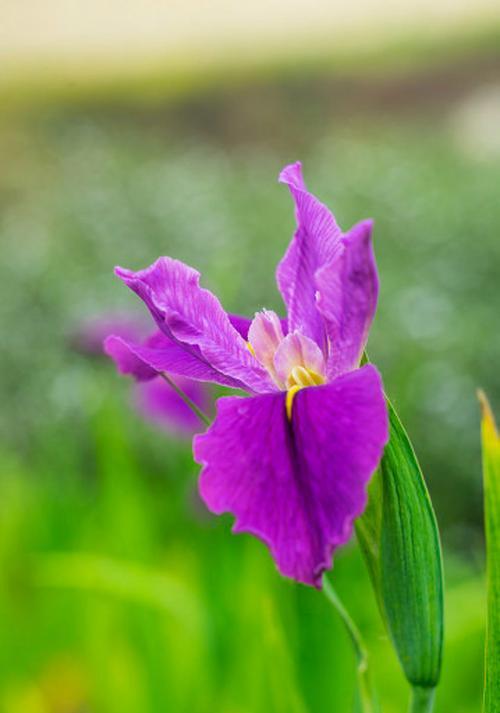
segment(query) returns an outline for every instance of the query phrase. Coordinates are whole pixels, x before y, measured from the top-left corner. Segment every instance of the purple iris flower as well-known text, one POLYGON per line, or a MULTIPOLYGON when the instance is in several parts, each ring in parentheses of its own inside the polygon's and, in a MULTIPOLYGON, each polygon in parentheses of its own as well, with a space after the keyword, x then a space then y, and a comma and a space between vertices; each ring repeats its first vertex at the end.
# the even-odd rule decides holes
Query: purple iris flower
MULTIPOLYGON (((134 405, 144 418, 155 423, 170 433, 181 436, 190 437, 200 430, 200 421, 196 415, 173 389, 155 372, 150 372, 145 379, 139 380, 134 389, 133 396, 134 405)), ((121 314, 111 314, 84 320, 72 337, 72 343, 77 350, 85 354, 103 356, 103 343, 110 334, 138 342, 144 337, 148 325, 142 320, 121 314)), ((209 410, 211 402, 211 394, 207 385, 187 378, 178 377, 175 384, 203 411, 209 410)))
POLYGON ((147 334, 148 324, 142 319, 122 313, 108 313, 81 319, 69 335, 69 343, 73 349, 82 354, 89 356, 103 357, 103 341, 112 333, 131 340, 138 340, 147 334))
POLYGON ((288 311, 286 323, 271 311, 258 312, 252 321, 227 315, 216 296, 199 285, 199 273, 179 261, 163 256, 147 269, 136 272, 117 267, 116 274, 146 303, 159 329, 144 346, 115 336, 107 339, 106 348, 122 370, 142 379, 145 374, 164 372, 246 390, 251 397, 229 396, 218 400, 216 418, 206 432, 194 438, 194 457, 201 465, 200 494, 213 513, 231 512, 235 517, 233 532, 250 532, 267 544, 281 574, 320 588, 324 571, 331 566, 333 551, 352 537, 353 521, 366 506, 366 486, 378 464, 388 437, 388 419, 380 374, 373 365, 359 366, 376 308, 378 281, 371 241, 372 221, 361 222, 343 234, 330 211, 306 189, 299 162, 283 169, 279 180, 289 186, 295 204, 297 228, 288 250, 277 268, 277 282, 288 311))

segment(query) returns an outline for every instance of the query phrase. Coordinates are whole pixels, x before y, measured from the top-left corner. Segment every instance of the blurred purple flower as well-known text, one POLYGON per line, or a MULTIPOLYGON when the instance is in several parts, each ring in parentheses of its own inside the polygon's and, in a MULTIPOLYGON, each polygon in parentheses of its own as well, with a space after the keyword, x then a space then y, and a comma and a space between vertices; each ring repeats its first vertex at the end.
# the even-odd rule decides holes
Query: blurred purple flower
MULTIPOLYGON (((170 385, 160 378, 155 378, 148 381, 137 383, 135 387, 134 401, 138 410, 145 418, 154 422, 173 434, 191 436, 201 430, 203 426, 196 415, 173 389, 170 385)), ((200 382, 177 376, 175 380, 176 385, 204 412, 210 411, 211 397, 208 387, 200 382)))
MULTIPOLYGON (((199 419, 176 392, 155 371, 149 379, 141 381, 135 385, 133 399, 136 408, 146 419, 154 422, 170 433, 191 438, 201 428, 199 419)), ((145 320, 131 318, 122 314, 111 314, 84 321, 72 337, 72 344, 83 353, 93 355, 104 355, 103 343, 110 334, 117 335, 123 339, 140 341, 148 330, 145 320)), ((176 385, 203 411, 210 410, 211 398, 210 389, 206 384, 181 377, 175 377, 176 385)))
POLYGON ((115 334, 120 335, 124 339, 135 340, 141 339, 147 332, 148 325, 143 319, 135 318, 119 313, 111 313, 109 314, 92 317, 83 320, 78 324, 77 328, 71 335, 71 344, 75 349, 83 354, 95 356, 103 356, 103 344, 106 338, 111 334, 115 334))
POLYGON ((216 296, 199 286, 199 273, 180 262, 163 256, 147 269, 136 272, 117 267, 116 274, 145 302, 159 329, 144 345, 118 336, 107 338, 105 348, 123 373, 131 373, 140 381, 162 372, 246 390, 252 397, 229 396, 218 400, 216 419, 204 434, 195 437, 194 457, 203 467, 200 479, 200 492, 209 509, 218 514, 228 511, 235 515, 234 532, 250 532, 268 544, 281 574, 320 588, 324 570, 331 566, 332 552, 351 537, 353 521, 366 506, 366 486, 379 461, 388 438, 387 414, 380 376, 373 365, 359 366, 377 304, 378 280, 371 242, 372 223, 365 220, 343 234, 330 211, 306 190, 299 162, 283 169, 279 180, 288 186, 294 199, 298 226, 293 239, 277 270, 277 283, 289 313, 286 325, 271 311, 258 312, 252 322, 226 314, 216 296))

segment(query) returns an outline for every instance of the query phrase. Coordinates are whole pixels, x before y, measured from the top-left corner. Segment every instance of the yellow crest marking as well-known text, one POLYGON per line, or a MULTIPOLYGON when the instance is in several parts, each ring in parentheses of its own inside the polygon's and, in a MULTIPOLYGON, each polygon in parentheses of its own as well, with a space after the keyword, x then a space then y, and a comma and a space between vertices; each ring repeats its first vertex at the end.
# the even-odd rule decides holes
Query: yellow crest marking
POLYGON ((296 384, 290 388, 287 392, 286 399, 286 411, 288 419, 291 421, 292 413, 292 406, 294 398, 296 394, 303 386, 296 384))

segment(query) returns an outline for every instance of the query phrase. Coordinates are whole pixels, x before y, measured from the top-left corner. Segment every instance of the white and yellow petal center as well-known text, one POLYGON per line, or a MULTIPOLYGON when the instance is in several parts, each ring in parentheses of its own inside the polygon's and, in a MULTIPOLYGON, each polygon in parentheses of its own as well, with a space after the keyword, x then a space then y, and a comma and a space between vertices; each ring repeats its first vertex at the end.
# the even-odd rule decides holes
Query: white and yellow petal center
POLYGON ((296 331, 284 336, 279 318, 275 313, 267 310, 256 314, 249 331, 249 341, 248 345, 251 352, 268 371, 279 388, 287 392, 286 401, 287 417, 291 419, 293 401, 296 394, 302 388, 321 385, 326 382, 325 371, 325 358, 319 346, 311 339, 296 331))

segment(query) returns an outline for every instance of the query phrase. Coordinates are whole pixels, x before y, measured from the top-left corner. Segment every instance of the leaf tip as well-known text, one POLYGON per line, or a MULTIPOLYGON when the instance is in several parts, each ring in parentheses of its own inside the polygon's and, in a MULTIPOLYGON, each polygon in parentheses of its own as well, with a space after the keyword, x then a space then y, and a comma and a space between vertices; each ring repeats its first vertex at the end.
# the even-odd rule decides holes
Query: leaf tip
POLYGON ((482 389, 477 389, 477 397, 481 408, 482 428, 483 439, 485 446, 500 448, 500 438, 493 413, 486 395, 482 389))

